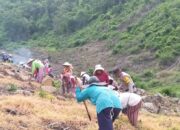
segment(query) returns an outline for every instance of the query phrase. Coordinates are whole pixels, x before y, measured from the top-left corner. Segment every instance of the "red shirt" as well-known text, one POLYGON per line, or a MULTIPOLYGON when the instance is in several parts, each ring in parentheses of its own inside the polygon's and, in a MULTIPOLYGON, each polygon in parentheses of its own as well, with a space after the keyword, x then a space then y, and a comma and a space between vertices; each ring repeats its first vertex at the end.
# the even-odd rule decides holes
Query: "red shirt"
POLYGON ((109 77, 107 72, 104 71, 100 74, 95 73, 94 76, 96 76, 98 78, 100 82, 105 82, 109 84, 109 77))

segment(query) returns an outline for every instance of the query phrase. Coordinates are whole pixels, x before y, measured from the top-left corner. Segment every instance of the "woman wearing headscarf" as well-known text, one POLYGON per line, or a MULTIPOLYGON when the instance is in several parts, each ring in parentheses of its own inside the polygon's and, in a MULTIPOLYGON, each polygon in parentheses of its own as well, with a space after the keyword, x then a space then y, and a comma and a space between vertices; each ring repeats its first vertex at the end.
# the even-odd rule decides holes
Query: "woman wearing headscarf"
POLYGON ((99 79, 100 82, 104 82, 108 84, 109 84, 109 78, 108 74, 103 67, 99 64, 95 66, 94 75, 95 76, 99 79))

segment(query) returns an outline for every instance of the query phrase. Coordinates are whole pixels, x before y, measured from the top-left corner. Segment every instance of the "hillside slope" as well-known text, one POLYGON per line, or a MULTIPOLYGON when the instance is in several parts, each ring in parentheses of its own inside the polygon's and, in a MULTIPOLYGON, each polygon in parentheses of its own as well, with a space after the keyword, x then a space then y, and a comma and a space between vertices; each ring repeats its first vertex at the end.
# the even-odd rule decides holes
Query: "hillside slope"
MULTIPOLYGON (((112 0, 99 0, 98 2, 95 0, 88 1, 84 0, 65 1, 61 0, 42 0, 34 1, 28 0, 24 1, 18 0, 10 1, 0 0, 0 43, 1 47, 9 48, 27 46, 32 47, 39 51, 39 47, 43 50, 42 54, 51 56, 53 64, 57 70, 61 70, 60 64, 65 61, 69 61, 72 62, 76 69, 76 73, 79 74, 79 71, 92 69, 95 64, 101 63, 108 70, 112 69, 117 64, 121 66, 132 75, 138 87, 154 91, 158 91, 171 96, 180 96, 179 92, 180 72, 180 65, 179 61, 180 57, 180 40, 179 36, 180 32, 180 14, 180 4, 179 0, 112 0)), ((39 58, 42 57, 35 55, 39 58)))
MULTIPOLYGON (((20 70, 18 67, 11 64, 5 64, 0 62, 0 101, 0 116, 1 114, 0 129, 3 130, 22 130, 26 129, 31 130, 90 130, 97 130, 97 122, 95 108, 87 101, 88 107, 93 121, 90 122, 86 113, 86 111, 82 103, 78 104, 75 99, 67 98, 62 97, 59 93, 59 88, 54 93, 43 89, 43 84, 39 84, 33 81, 29 82, 27 77, 29 72, 21 68, 20 70), (18 76, 22 76, 21 78, 18 76)), ((178 105, 176 105, 180 103, 180 100, 176 98, 172 98, 170 99, 163 97, 164 103, 168 109, 162 113, 156 114, 151 113, 144 109, 141 110, 139 119, 138 124, 138 130, 176 130, 180 129, 179 122, 180 124, 180 119, 179 115, 180 113, 180 109, 178 105), (171 99, 173 102, 170 103, 171 99)), ((114 125, 116 130, 137 130, 130 125, 126 116, 121 114, 119 118, 114 125)), ((162 111, 164 106, 162 104, 162 111)))

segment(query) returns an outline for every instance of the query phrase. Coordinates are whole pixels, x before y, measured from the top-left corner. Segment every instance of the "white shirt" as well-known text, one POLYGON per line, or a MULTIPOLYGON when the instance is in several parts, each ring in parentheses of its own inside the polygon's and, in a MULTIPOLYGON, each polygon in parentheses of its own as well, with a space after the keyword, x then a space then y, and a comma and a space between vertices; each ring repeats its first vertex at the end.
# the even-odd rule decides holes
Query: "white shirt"
POLYGON ((113 90, 116 88, 112 85, 108 85, 108 89, 109 87, 112 91, 113 90))
POLYGON ((89 81, 90 77, 88 74, 85 74, 81 77, 86 79, 85 80, 85 81, 89 81))
POLYGON ((122 107, 123 109, 128 107, 129 106, 134 106, 138 104, 142 99, 141 96, 138 95, 134 93, 126 92, 125 93, 121 93, 119 94, 119 98, 122 104, 122 107))

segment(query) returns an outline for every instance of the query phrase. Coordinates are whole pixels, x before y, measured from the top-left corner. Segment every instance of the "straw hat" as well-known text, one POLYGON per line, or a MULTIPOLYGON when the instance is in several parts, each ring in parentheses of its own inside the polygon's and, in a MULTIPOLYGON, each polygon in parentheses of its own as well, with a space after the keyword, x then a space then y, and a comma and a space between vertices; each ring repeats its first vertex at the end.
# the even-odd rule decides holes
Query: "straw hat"
POLYGON ((81 72, 80 76, 82 76, 87 73, 85 72, 81 72))
POLYGON ((31 63, 31 62, 35 60, 31 58, 27 61, 27 64, 31 63))
POLYGON ((73 66, 68 62, 66 62, 62 65, 65 66, 73 66))
POLYGON ((95 68, 94 73, 99 70, 105 71, 104 70, 104 68, 99 64, 95 66, 95 68))

